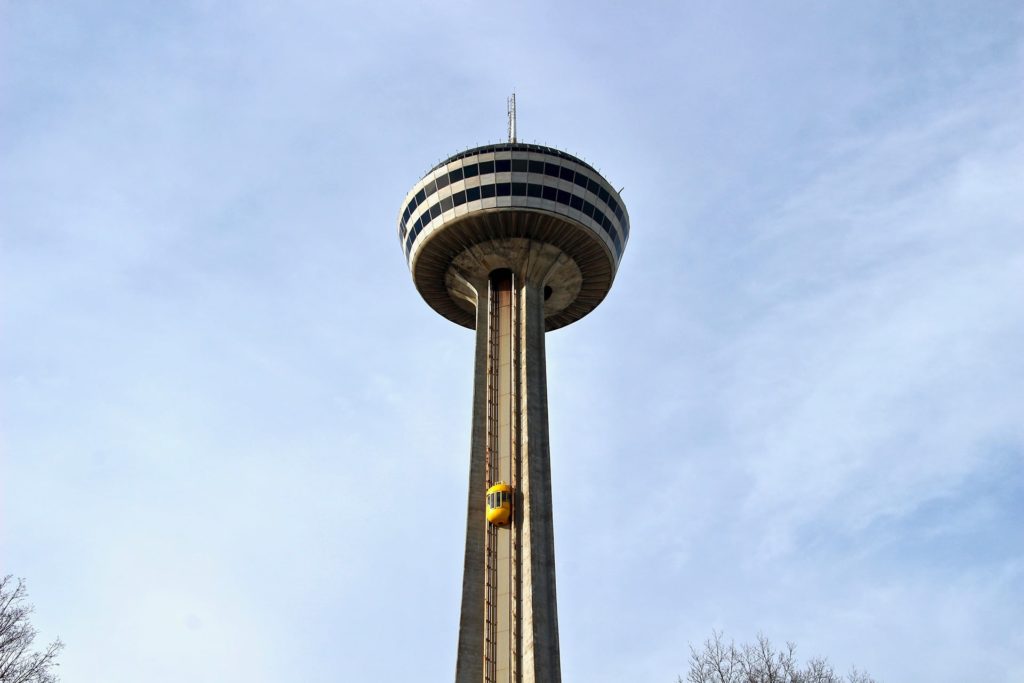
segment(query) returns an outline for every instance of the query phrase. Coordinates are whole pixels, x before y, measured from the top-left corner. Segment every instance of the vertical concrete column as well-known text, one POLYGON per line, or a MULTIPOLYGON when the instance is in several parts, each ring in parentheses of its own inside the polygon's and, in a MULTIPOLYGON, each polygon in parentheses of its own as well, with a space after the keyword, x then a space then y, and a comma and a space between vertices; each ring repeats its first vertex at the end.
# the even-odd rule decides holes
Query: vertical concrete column
POLYGON ((536 258, 526 260, 531 267, 493 272, 489 282, 478 283, 477 333, 470 479, 462 609, 456 677, 456 683, 561 683, 557 618, 546 382, 544 299, 544 277, 551 267, 551 260, 536 258), (488 529, 485 514, 486 485, 500 479, 515 485, 512 524, 488 529))
POLYGON ((524 278, 520 297, 521 373, 521 455, 522 593, 522 681, 533 683, 559 683, 561 679, 556 597, 555 568, 546 378, 544 303, 543 279, 529 276, 524 278))
POLYGON ((456 669, 456 683, 480 683, 483 679, 485 558, 484 553, 486 529, 485 506, 486 481, 485 462, 486 458, 488 377, 487 368, 488 346, 488 325, 487 282, 475 283, 478 294, 471 445, 467 513, 465 554, 463 576, 462 601, 456 669))

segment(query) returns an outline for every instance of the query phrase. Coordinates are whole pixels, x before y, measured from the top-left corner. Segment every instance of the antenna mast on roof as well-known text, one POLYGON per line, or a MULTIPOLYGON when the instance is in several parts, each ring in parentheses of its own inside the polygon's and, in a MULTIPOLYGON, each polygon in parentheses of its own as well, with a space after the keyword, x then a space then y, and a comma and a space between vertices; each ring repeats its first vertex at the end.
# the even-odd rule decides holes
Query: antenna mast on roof
POLYGON ((515 92, 507 99, 508 113, 508 139, 510 143, 516 143, 516 111, 515 92))

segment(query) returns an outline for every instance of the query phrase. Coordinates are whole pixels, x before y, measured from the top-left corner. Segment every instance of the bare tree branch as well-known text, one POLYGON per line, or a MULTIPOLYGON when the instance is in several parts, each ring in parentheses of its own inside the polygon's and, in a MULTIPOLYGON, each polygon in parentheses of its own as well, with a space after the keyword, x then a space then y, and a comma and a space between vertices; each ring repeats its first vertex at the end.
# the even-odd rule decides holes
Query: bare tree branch
MULTIPOLYGON (((756 643, 737 646, 731 639, 727 644, 721 632, 713 631, 700 650, 690 646, 690 667, 685 683, 878 683, 875 679, 855 668, 845 677, 838 675, 825 658, 812 658, 802 667, 796 657, 796 645, 788 641, 784 649, 776 650, 766 635, 758 634, 756 643)), ((684 679, 680 676, 677 683, 683 683, 684 679)))
POLYGON ((40 652, 30 650, 37 633, 28 618, 34 609, 26 601, 27 591, 23 580, 8 575, 0 578, 0 683, 55 683, 59 680, 54 669, 57 665, 56 659, 64 645, 58 638, 40 652))

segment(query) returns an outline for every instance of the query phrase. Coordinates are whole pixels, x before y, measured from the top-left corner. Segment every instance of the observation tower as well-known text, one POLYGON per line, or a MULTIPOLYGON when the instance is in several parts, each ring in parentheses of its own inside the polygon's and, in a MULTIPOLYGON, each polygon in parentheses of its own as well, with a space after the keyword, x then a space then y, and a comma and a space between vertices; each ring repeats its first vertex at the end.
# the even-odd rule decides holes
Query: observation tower
POLYGON ((475 368, 465 554, 456 675, 456 683, 559 683, 560 678, 545 360, 545 332, 569 325, 592 311, 608 294, 629 235, 629 217, 619 194, 595 169, 572 155, 548 147, 516 142, 515 97, 509 99, 509 142, 473 148, 449 158, 430 170, 407 194, 398 217, 398 236, 418 292, 435 311, 453 322, 476 331, 475 368))

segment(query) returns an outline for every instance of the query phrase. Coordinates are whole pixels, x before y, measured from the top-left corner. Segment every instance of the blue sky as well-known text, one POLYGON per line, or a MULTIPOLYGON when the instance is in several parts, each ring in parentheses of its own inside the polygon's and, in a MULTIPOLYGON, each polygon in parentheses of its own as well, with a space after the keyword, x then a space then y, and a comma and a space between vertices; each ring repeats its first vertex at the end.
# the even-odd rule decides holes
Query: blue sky
POLYGON ((0 469, 1 569, 27 578, 42 638, 64 638, 65 681, 371 681, 451 679, 454 665, 470 418, 472 334, 441 319, 417 297, 396 239, 401 198, 423 172, 446 155, 505 136, 505 96, 518 92, 520 137, 581 155, 623 190, 633 230, 612 294, 589 318, 547 337, 562 664, 565 680, 670 682, 685 671, 689 648, 718 628, 742 641, 760 632, 847 669, 853 663, 885 681, 1024 681, 1024 312, 1024 13, 1016 2, 852 3, 264 3, 0 3, 0 469))

